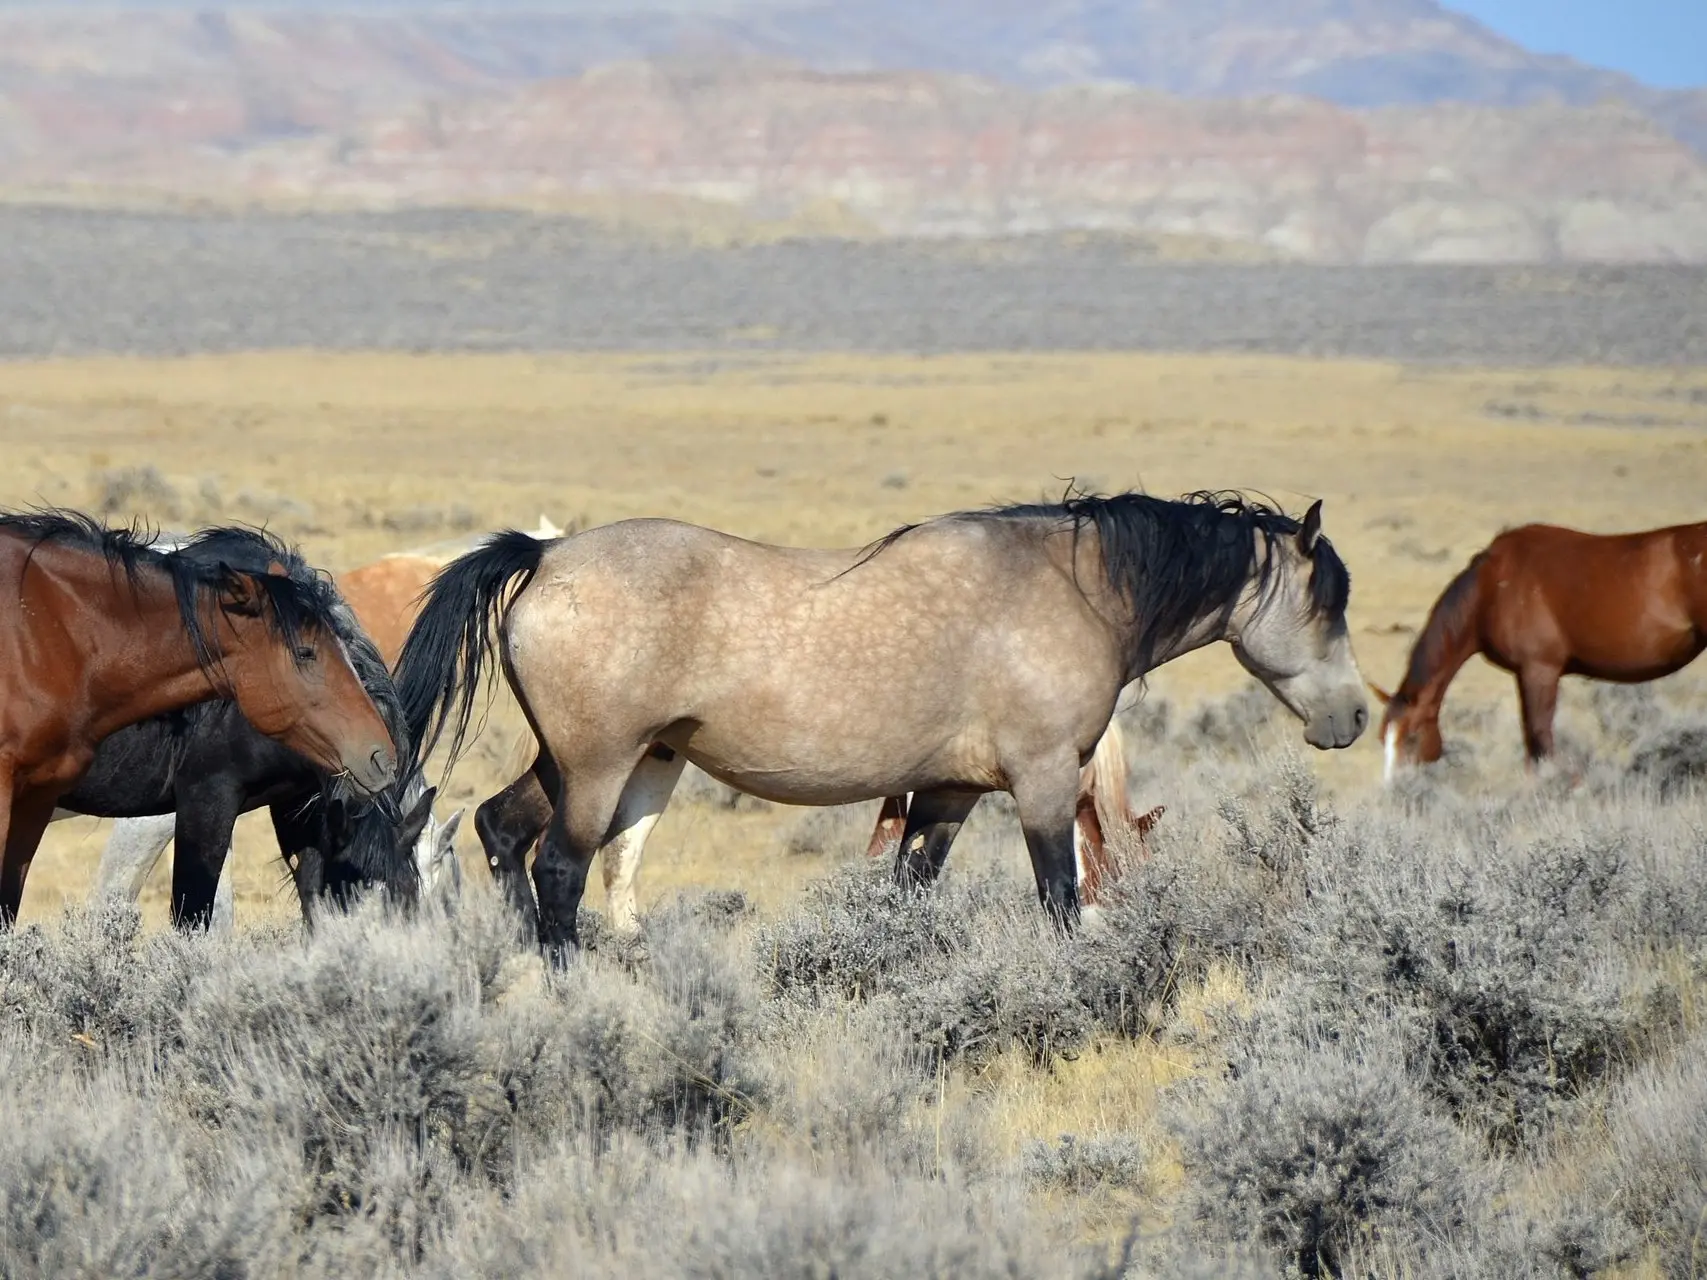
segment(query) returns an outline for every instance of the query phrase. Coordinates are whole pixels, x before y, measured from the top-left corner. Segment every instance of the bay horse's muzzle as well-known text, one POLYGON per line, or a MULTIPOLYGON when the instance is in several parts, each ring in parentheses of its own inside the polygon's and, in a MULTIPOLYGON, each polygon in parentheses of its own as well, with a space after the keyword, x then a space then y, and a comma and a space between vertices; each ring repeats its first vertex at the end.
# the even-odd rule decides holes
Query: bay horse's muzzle
POLYGON ((388 745, 378 745, 373 747, 364 758, 347 758, 345 764, 346 771, 355 786, 370 796, 388 789, 398 778, 398 769, 395 751, 388 745))

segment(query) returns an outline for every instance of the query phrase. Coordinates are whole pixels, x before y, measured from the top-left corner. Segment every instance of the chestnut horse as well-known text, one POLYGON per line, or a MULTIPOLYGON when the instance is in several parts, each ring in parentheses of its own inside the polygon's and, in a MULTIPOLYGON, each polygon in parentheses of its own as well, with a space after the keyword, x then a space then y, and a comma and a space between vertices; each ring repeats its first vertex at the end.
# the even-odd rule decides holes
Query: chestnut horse
MULTIPOLYGON (((1142 851, 1146 837, 1166 811, 1160 805, 1141 815, 1132 809, 1128 793, 1124 738, 1117 719, 1113 719, 1098 743, 1091 761, 1081 769, 1075 828, 1075 852, 1081 906, 1098 905, 1103 885, 1114 878, 1118 870, 1107 847, 1106 831, 1124 829, 1132 833, 1142 851)), ((898 850, 904 834, 910 795, 884 799, 866 852, 868 857, 884 857, 898 850)))
MULTIPOLYGON (((389 554, 376 561, 336 575, 335 580, 339 590, 388 664, 394 665, 417 614, 420 602, 438 571, 453 558, 472 549, 472 540, 462 539, 413 550, 389 554)), ((541 515, 539 525, 530 535, 543 541, 563 537, 564 530, 541 515)))
POLYGON ((233 699, 253 727, 368 794, 380 793, 398 777, 396 750, 384 721, 353 669, 322 598, 285 574, 244 572, 153 549, 133 531, 110 529, 77 512, 40 511, 0 515, 0 597, 14 603, 0 618, 0 818, 5 823, 0 868, 0 924, 15 920, 30 865, 59 798, 79 781, 105 737, 128 725, 211 699, 233 699))
POLYGON ((1707 647, 1707 522, 1629 534, 1597 535, 1549 525, 1530 525, 1500 533, 1448 586, 1433 607, 1411 653, 1404 681, 1392 695, 1374 691, 1387 704, 1381 728, 1385 779, 1390 780, 1400 765, 1436 762, 1442 754, 1439 715, 1448 686, 1464 663, 1477 653, 1517 678, 1527 757, 1531 766, 1553 753, 1553 725, 1559 681, 1564 674, 1625 683, 1652 681, 1683 668, 1707 647))
POLYGON ((557 964, 577 945, 576 916, 591 861, 602 849, 608 875, 629 876, 688 759, 727 786, 777 802, 833 806, 914 792, 896 874, 905 883, 933 882, 980 794, 1003 789, 1014 796, 1043 909, 1064 928, 1080 915, 1073 840, 1079 772, 1108 726, 1121 690, 1164 661, 1220 640, 1304 723, 1306 740, 1321 749, 1347 747, 1364 729, 1368 712, 1345 621, 1350 575, 1321 530, 1319 502, 1302 521, 1233 495, 1194 494, 1179 503, 1131 493, 959 513, 898 530, 871 548, 829 551, 763 545, 672 520, 627 520, 546 544, 516 531, 497 535, 438 574, 395 672, 412 737, 425 750, 448 729, 453 760, 471 724, 486 670, 499 661, 540 745, 533 767, 477 810, 476 826, 495 876, 557 964), (528 889, 524 856, 544 834, 531 874, 539 897, 528 889))

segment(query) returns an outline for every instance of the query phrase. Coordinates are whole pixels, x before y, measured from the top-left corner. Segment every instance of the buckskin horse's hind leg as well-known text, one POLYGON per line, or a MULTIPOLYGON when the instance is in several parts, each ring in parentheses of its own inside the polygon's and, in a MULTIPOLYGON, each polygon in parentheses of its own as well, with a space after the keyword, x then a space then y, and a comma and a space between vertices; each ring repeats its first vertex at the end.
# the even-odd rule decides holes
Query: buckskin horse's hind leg
POLYGON ((504 895, 522 917, 529 937, 537 936, 540 918, 528 877, 525 858, 551 819, 552 805, 545 788, 545 778, 549 778, 553 793, 561 787, 555 767, 542 751, 532 768, 475 809, 475 826, 490 871, 504 895))
POLYGON ((1527 757, 1532 767, 1553 754, 1554 747, 1554 720, 1561 671, 1551 666, 1528 665, 1518 673, 1518 679, 1527 757))
POLYGON ((895 872, 896 883, 912 887, 923 887, 933 883, 939 876, 955 838, 980 797, 981 792, 942 789, 915 793, 907 811, 905 830, 897 850, 895 872))
POLYGON ((624 788, 644 757, 644 752, 614 764, 584 764, 567 772, 533 867, 533 879, 538 901, 540 941, 552 966, 563 967, 579 944, 577 915, 592 860, 613 826, 624 788))

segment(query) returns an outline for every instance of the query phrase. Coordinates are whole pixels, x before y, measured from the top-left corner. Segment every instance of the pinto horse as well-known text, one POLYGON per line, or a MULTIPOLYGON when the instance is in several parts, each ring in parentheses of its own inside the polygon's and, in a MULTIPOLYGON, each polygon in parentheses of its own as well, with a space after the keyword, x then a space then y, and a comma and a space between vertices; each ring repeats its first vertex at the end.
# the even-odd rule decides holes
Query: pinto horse
POLYGON ((563 964, 577 943, 576 914, 592 859, 603 850, 607 877, 629 875, 687 760, 735 789, 782 803, 837 805, 913 792, 896 875, 908 884, 934 881, 960 827, 983 792, 1006 789, 1015 799, 1042 906, 1065 929, 1079 918, 1073 839, 1079 772, 1108 725, 1121 689, 1164 661, 1221 639, 1306 724, 1305 739, 1321 749, 1349 746, 1366 726, 1367 708, 1345 621, 1350 575, 1321 530, 1319 503, 1301 521, 1234 495, 1198 494, 1176 503, 1131 493, 965 512, 902 528, 867 549, 831 551, 773 547, 671 520, 629 520, 547 543, 514 531, 495 536, 438 575, 395 672, 413 738, 425 749, 448 730, 453 761, 467 735, 485 673, 497 658, 540 744, 533 768, 477 809, 476 824, 491 868, 514 905, 535 922, 548 957, 563 964), (544 831, 539 850, 529 891, 524 856, 544 831))
POLYGON ((1437 600, 1412 650, 1404 680, 1393 695, 1374 690, 1386 705, 1381 728, 1386 781, 1403 765, 1436 762, 1443 753, 1438 717, 1449 685, 1465 662, 1478 653, 1517 678, 1527 758, 1532 767, 1554 751, 1553 725, 1559 681, 1566 674, 1626 683, 1651 681, 1681 669, 1707 648, 1707 522, 1629 534, 1597 535, 1549 525, 1529 525, 1501 533, 1458 574, 1437 600))
POLYGON ((232 699, 253 727, 366 794, 380 793, 397 779, 397 751, 385 723, 356 674, 322 598, 286 574, 239 571, 180 552, 160 552, 132 531, 111 529, 77 512, 38 511, 0 515, 0 592, 15 605, 0 617, 0 820, 5 823, 0 869, 0 923, 15 921, 31 861, 60 799, 87 771, 102 741, 126 726, 212 699, 232 699))
MULTIPOLYGON (((1075 855, 1081 906, 1098 905, 1103 884, 1115 876, 1117 869, 1107 847, 1105 832, 1111 828, 1132 831, 1142 850, 1146 837, 1166 811, 1160 805, 1141 815, 1132 810, 1127 789, 1124 738, 1117 719, 1111 719, 1089 762, 1081 769, 1075 828, 1075 855)), ((904 834, 910 796, 886 797, 881 807, 866 853, 868 857, 883 857, 899 849, 904 834)))

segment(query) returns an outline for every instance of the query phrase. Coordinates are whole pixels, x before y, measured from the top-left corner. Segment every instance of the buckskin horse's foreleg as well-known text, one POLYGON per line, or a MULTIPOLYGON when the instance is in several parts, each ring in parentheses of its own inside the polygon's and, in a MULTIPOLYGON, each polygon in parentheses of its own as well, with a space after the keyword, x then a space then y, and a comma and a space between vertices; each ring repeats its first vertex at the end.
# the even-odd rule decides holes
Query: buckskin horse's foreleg
POLYGON ((1075 840, 1079 766, 1072 753, 1062 753, 1058 757, 1030 762, 1023 768, 1007 770, 1014 780, 1012 790, 1034 872, 1040 902, 1057 925, 1069 931, 1078 925, 1080 913, 1077 883, 1075 840))
POLYGON ((915 793, 907 811, 904 832, 896 854, 895 878, 902 886, 921 887, 932 884, 939 876, 954 840, 982 793, 971 791, 942 789, 915 793))

